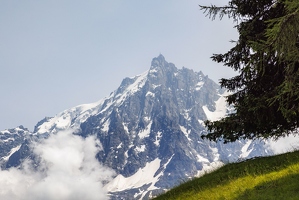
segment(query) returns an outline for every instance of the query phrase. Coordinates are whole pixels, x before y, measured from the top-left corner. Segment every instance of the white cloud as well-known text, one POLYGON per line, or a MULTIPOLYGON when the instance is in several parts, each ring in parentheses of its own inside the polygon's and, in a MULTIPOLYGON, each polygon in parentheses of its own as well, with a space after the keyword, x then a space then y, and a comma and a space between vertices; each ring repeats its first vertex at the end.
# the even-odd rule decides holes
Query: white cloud
POLYGON ((93 135, 84 139, 79 136, 73 135, 71 131, 64 131, 51 136, 40 143, 35 143, 32 147, 35 154, 41 158, 41 165, 33 171, 31 162, 27 161, 22 164, 22 169, 14 168, 7 170, 0 171, 0 199, 13 200, 25 200, 29 199, 34 200, 40 199, 47 200, 76 200, 89 199, 87 200, 99 199, 103 200, 108 199, 107 192, 103 187, 102 181, 110 181, 114 175, 113 171, 103 166, 96 160, 95 156, 101 146, 93 135))

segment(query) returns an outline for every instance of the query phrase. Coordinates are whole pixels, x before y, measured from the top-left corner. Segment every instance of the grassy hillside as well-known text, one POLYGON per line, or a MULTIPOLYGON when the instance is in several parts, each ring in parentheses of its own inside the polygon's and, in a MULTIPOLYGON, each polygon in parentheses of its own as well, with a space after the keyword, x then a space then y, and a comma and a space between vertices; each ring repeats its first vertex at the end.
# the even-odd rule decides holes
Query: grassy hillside
POLYGON ((299 199, 299 151, 270 157, 258 158, 238 163, 228 164, 213 172, 185 183, 154 199, 157 200, 172 200, 176 199, 187 200, 192 200, 235 199, 239 200, 246 199, 262 200, 271 199, 282 199, 286 200, 290 199, 297 200, 299 199))

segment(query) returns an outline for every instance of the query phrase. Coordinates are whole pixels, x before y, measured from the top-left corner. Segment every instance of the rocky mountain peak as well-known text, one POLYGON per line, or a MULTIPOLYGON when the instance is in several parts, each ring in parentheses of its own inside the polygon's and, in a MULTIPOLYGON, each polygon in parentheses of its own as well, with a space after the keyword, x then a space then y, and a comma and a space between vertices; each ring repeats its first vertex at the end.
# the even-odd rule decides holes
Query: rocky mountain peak
POLYGON ((159 56, 152 59, 152 61, 151 66, 155 67, 160 65, 161 67, 161 63, 162 65, 165 61, 166 63, 165 58, 162 54, 159 54, 159 56))
POLYGON ((158 57, 154 58, 153 59, 151 63, 150 73, 152 71, 161 71, 162 73, 173 72, 177 70, 174 64, 170 63, 167 62, 162 54, 161 53, 158 57))
MULTIPOLYGON (((183 180, 190 178, 205 170, 210 166, 216 165, 224 161, 235 161, 240 158, 258 156, 267 154, 258 142, 244 141, 228 145, 202 140, 201 135, 207 132, 202 122, 215 116, 221 116, 228 111, 223 96, 223 92, 219 86, 201 72, 195 72, 188 68, 177 69, 174 64, 167 62, 162 54, 153 59, 149 70, 132 78, 125 78, 119 87, 107 97, 95 103, 80 105, 64 111, 51 118, 46 118, 40 121, 35 128, 35 133, 29 137, 41 139, 45 136, 69 129, 77 130, 74 134, 84 137, 92 135, 100 142, 101 149, 96 156, 99 162, 113 169, 118 175, 105 186, 111 194, 111 199, 148 199, 152 196, 178 184, 183 180)), ((0 145, 0 149, 5 149, 1 155, 3 159, 1 165, 5 168, 19 165, 22 160, 29 158, 33 154, 29 147, 29 139, 24 142, 24 133, 12 137, 9 131, 2 133, 4 141, 9 141, 0 145)))

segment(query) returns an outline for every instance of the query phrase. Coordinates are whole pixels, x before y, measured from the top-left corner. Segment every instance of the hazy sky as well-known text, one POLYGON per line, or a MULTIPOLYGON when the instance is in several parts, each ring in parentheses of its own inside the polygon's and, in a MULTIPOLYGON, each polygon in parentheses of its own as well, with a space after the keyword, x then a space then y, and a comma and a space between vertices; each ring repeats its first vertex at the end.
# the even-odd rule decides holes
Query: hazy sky
POLYGON ((111 0, 64 0, 60 1, 50 0, 37 1, 29 0, 24 1, 11 0, 7 1, 1 0, 0 5, 0 130, 23 125, 31 130, 37 122, 46 116, 52 116, 68 108, 81 104, 95 102, 108 95, 118 87, 123 78, 137 75, 149 69, 152 59, 162 53, 168 62, 172 62, 179 68, 183 67, 191 68, 195 71, 201 71, 217 82, 222 77, 229 77, 233 75, 231 70, 211 61, 210 56, 214 53, 225 53, 232 45, 229 41, 238 37, 231 21, 225 19, 212 21, 201 12, 197 4, 211 5, 210 4, 222 5, 227 1, 219 0, 143 0, 111 0))

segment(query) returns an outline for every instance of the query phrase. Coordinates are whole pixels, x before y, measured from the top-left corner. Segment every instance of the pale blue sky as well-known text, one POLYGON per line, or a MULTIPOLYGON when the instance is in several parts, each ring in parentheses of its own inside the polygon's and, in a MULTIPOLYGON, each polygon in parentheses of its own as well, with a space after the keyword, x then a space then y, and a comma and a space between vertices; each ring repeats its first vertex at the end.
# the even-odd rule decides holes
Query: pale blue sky
POLYGON ((224 1, 218 0, 142 0, 104 0, 45 0, 41 1, 31 0, 0 0, 0 7, 0 130, 23 125, 31 130, 37 122, 46 116, 52 116, 66 109, 80 104, 94 102, 106 96, 118 87, 123 78, 139 74, 149 69, 152 58, 162 53, 166 60, 173 63, 179 68, 184 66, 202 72, 217 82, 221 77, 229 77, 233 75, 231 70, 211 61, 210 56, 214 53, 224 53, 231 47, 230 40, 238 38, 231 21, 225 19, 212 21, 199 10, 198 4, 210 5, 212 3, 223 5, 224 1))

